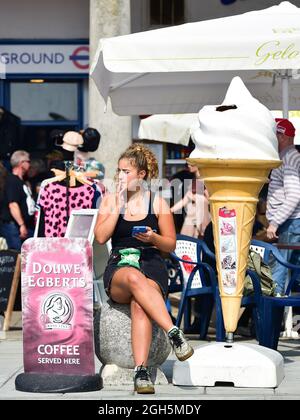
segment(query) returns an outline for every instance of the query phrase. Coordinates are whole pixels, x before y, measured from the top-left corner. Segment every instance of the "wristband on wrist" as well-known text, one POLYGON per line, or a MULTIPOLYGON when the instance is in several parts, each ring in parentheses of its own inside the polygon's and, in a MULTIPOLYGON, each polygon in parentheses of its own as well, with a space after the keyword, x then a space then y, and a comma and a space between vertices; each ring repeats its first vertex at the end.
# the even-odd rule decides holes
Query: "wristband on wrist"
POLYGON ((24 223, 23 223, 18 226, 21 227, 26 224, 24 223))

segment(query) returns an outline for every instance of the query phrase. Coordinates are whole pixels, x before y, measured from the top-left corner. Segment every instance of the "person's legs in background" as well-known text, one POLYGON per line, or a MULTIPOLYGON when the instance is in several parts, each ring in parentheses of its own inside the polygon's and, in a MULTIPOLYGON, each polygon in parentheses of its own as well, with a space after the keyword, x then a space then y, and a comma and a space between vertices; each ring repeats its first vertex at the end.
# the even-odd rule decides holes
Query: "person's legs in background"
POLYGON ((20 238, 20 233, 18 227, 15 223, 11 222, 9 223, 3 223, 0 227, 0 236, 4 237, 5 238, 7 243, 8 249, 15 249, 19 251, 20 251, 22 243, 21 239, 20 238))
MULTIPOLYGON (((280 294, 282 297, 284 294, 286 282, 288 278, 288 269, 284 266, 275 260, 275 258, 271 258, 270 262, 269 266, 270 265, 272 273, 273 281, 275 282, 276 286, 275 293, 276 295, 280 294)), ((288 260, 290 254, 289 250, 285 249, 280 249, 280 252, 282 256, 285 260, 288 260)), ((282 243, 281 240, 280 243, 282 243)))
MULTIPOLYGON (((194 317, 194 320, 192 324, 190 329, 186 332, 191 334, 194 333, 196 334, 199 333, 200 325, 200 319, 199 315, 201 312, 201 300, 197 295, 193 300, 193 304, 192 309, 194 317)), ((212 253, 216 253, 215 252, 212 221, 206 227, 204 233, 203 240, 206 244, 212 253)), ((202 262, 209 264, 213 269, 217 275, 216 264, 215 260, 213 260, 204 253, 202 260, 202 262)), ((205 270, 204 275, 206 276, 208 275, 205 270)))
MULTIPOLYGON (((278 243, 291 244, 300 242, 300 219, 288 219, 283 225, 279 227, 278 232, 278 243)), ((276 289, 276 293, 282 295, 284 294, 286 285, 288 281, 288 269, 281 264, 274 260, 270 265, 272 270, 273 281, 277 284, 276 289)), ((293 250, 279 249, 280 252, 284 259, 291 262, 293 250)))

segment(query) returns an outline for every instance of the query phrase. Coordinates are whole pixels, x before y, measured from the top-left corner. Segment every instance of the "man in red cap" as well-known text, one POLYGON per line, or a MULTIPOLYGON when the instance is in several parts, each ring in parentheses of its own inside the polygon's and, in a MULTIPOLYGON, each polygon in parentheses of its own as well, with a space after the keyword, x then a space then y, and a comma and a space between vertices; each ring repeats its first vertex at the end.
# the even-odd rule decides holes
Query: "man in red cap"
MULTIPOLYGON (((293 243, 300 243, 300 154, 294 146, 295 126, 287 119, 282 119, 276 118, 276 128, 278 143, 279 156, 283 163, 279 168, 272 170, 267 199, 267 210, 266 214, 269 224, 267 231, 267 236, 270 240, 278 238, 278 242, 290 244, 293 243)), ((276 292, 281 295, 284 295, 285 285, 287 279, 288 271, 283 265, 277 263, 272 269, 273 279, 277 283, 276 292)), ((292 250, 280 250, 284 258, 289 261, 292 255, 292 250)), ((298 259, 300 264, 300 255, 298 259)))

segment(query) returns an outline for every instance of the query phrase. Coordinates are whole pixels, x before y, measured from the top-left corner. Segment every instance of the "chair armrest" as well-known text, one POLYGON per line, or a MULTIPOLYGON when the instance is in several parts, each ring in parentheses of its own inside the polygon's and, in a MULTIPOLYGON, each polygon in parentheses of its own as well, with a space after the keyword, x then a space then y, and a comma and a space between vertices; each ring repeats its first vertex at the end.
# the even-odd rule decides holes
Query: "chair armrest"
POLYGON ((300 271, 300 265, 297 265, 290 263, 283 258, 278 249, 276 249, 276 253, 275 251, 274 253, 272 249, 272 253, 277 261, 284 266, 292 270, 296 270, 300 271))
POLYGON ((188 283, 192 277, 192 280, 197 270, 204 269, 208 272, 212 285, 212 286, 216 287, 217 286, 217 282, 214 270, 212 268, 209 264, 201 262, 198 262, 188 261, 184 259, 180 258, 173 252, 169 254, 176 260, 185 263, 189 264, 193 264, 195 266, 189 276, 188 283))
POLYGON ((300 265, 296 265, 288 262, 283 259, 279 259, 276 257, 275 257, 281 264, 288 268, 292 270, 295 270, 300 271, 300 265))
POLYGON ((299 270, 300 272, 300 265, 298 265, 292 264, 285 260, 278 249, 273 245, 269 243, 263 241, 257 240, 252 240, 251 243, 252 245, 264 248, 273 254, 274 258, 281 264, 287 268, 294 270, 299 270))
POLYGON ((171 252, 170 254, 175 260, 183 262, 189 264, 199 265, 199 263, 197 262, 187 260, 183 259, 182 259, 175 254, 177 253, 171 252))
POLYGON ((216 288, 217 288, 218 284, 217 278, 216 277, 215 272, 211 266, 207 263, 201 263, 201 267, 202 265, 208 272, 212 285, 213 286, 216 288))
POLYGON ((262 293, 260 279, 257 273, 256 272, 249 269, 247 269, 246 272, 250 277, 253 285, 253 288, 255 297, 260 298, 262 295, 262 293))
POLYGON ((191 264, 195 265, 193 271, 195 271, 200 268, 202 267, 208 270, 210 274, 211 271, 214 275, 214 271, 210 265, 206 263, 200 262, 195 262, 186 260, 178 257, 175 253, 171 252, 170 255, 175 259, 178 261, 189 264, 191 264))
POLYGON ((209 249, 207 245, 203 240, 199 240, 201 243, 201 247, 203 251, 206 255, 207 256, 209 257, 215 261, 216 259, 215 254, 209 249))

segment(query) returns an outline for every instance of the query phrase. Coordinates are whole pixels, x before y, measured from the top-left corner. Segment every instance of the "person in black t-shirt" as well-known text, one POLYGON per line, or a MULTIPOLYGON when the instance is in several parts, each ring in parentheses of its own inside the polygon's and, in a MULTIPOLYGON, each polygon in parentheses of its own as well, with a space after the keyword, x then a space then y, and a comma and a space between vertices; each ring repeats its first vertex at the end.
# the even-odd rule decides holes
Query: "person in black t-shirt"
POLYGON ((30 156, 26 151, 20 150, 13 153, 10 160, 12 168, 12 173, 8 173, 5 182, 3 194, 3 199, 1 209, 1 217, 0 236, 3 236, 6 240, 9 248, 20 250, 21 248, 22 242, 33 234, 34 222, 34 201, 32 198, 30 189, 24 181, 24 178, 30 167, 30 156))
POLYGON ((2 208, 3 202, 3 197, 5 185, 6 178, 7 174, 7 170, 1 161, 0 162, 0 209, 2 208))

